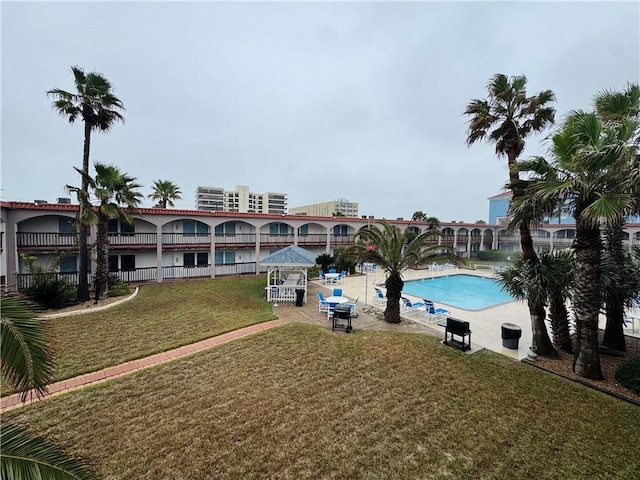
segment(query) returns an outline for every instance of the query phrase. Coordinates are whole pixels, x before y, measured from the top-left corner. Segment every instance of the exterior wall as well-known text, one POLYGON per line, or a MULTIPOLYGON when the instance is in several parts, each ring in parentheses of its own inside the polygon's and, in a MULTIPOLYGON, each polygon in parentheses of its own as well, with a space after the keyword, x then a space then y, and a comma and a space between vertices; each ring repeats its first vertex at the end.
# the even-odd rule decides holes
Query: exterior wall
MULTIPOLYGON (((356 232, 363 226, 374 224, 379 220, 369 218, 250 214, 190 210, 150 209, 142 208, 135 216, 134 231, 110 233, 110 254, 119 256, 117 274, 124 280, 134 282, 161 282, 168 279, 224 275, 257 274, 266 270, 259 265, 259 260, 286 246, 294 244, 309 250, 315 256, 355 244, 356 232), (184 265, 185 253, 207 253, 207 265, 192 265, 184 265), (196 233, 184 232, 185 221, 197 222, 196 233), (135 271, 132 267, 131 257, 127 257, 128 266, 122 268, 122 257, 135 255, 135 271)), ((77 245, 72 234, 58 233, 58 218, 62 217, 74 220, 78 205, 38 205, 21 202, 0 202, 2 250, 0 275, 4 273, 7 286, 17 288, 15 272, 24 273, 19 261, 20 252, 37 255, 39 264, 53 260, 60 251, 77 256, 77 245)), ((519 235, 507 234, 504 225, 486 225, 449 222, 442 224, 442 235, 433 239, 434 244, 451 245, 460 256, 467 259, 475 257, 478 251, 496 248, 513 251, 520 250, 519 235)), ((546 224, 532 230, 534 245, 539 252, 571 247, 575 236, 574 226, 546 224)), ((640 245, 640 223, 625 225, 628 236, 625 245, 640 245)), ((403 229, 410 228, 421 234, 428 227, 424 223, 401 220, 387 221, 403 229)), ((95 226, 89 235, 95 241, 95 226)), ((78 272, 64 272, 71 276, 78 272)))

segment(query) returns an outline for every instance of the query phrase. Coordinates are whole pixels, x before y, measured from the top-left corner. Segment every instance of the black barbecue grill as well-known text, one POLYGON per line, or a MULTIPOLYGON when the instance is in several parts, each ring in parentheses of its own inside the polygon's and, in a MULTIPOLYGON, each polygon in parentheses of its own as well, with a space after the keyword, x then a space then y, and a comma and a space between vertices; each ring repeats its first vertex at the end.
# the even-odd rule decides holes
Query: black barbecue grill
POLYGON ((350 333, 352 329, 351 320, 351 306, 347 303, 343 303, 335 306, 333 313, 333 317, 332 330, 339 329, 343 329, 346 333, 350 333))

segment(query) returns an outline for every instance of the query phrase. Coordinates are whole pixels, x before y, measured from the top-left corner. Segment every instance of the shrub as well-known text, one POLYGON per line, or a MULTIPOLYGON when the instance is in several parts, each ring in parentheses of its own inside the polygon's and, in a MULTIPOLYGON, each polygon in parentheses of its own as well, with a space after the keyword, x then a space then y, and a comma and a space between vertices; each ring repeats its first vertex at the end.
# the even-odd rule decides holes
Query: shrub
POLYGON ((630 390, 634 393, 640 395, 640 358, 635 358, 625 363, 618 368, 615 373, 615 378, 622 385, 630 390))
POLYGON ((477 252, 477 256, 478 260, 495 261, 506 261, 515 254, 515 252, 506 250, 482 250, 477 252))
POLYGON ((308 278, 318 278, 319 276, 319 267, 316 265, 313 266, 308 268, 307 274, 308 278))
POLYGON ((57 270, 62 256, 57 257, 55 260, 43 266, 34 264, 37 257, 29 255, 21 254, 21 258, 25 263, 27 271, 32 275, 32 282, 30 287, 24 291, 29 298, 47 308, 52 308, 57 309, 66 307, 75 303, 76 293, 76 287, 67 280, 58 276, 57 270))
POLYGON ((109 286, 108 295, 111 297, 125 296, 131 294, 131 289, 129 284, 123 281, 115 274, 111 274, 109 277, 108 286, 109 286))

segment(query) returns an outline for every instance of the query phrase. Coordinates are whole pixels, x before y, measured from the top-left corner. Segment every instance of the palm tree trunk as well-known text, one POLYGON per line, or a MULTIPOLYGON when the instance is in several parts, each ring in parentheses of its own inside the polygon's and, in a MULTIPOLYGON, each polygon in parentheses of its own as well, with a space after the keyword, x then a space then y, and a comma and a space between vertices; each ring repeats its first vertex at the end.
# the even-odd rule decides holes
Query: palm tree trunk
POLYGON ((83 175, 79 209, 79 223, 78 227, 79 237, 78 245, 79 247, 79 263, 78 265, 79 275, 76 301, 81 302, 89 300, 88 271, 88 252, 87 237, 89 230, 84 221, 84 213, 87 208, 88 192, 89 159, 90 150, 91 122, 85 117, 84 130, 84 139, 83 162, 82 168, 84 175, 83 175))
MULTIPOLYGON (((528 300, 532 331, 532 342, 531 349, 539 355, 550 357, 557 357, 559 356, 552 343, 547 330, 545 322, 546 313, 543 303, 537 300, 532 298, 528 300)), ((519 228, 523 264, 525 265, 525 271, 531 272, 535 271, 534 266, 537 262, 537 256, 534 248, 529 225, 525 223, 520 223, 519 228)), ((516 158, 516 154, 513 149, 508 152, 508 159, 510 179, 511 185, 517 185, 519 178, 519 173, 517 169, 516 158)), ((523 197, 524 193, 519 189, 511 187, 513 200, 523 197)))
POLYGON ((400 299, 404 283, 400 275, 394 274, 390 274, 386 281, 386 289, 387 303, 384 314, 384 318, 386 322, 396 324, 401 322, 400 314, 400 299))
POLYGON ((97 245, 96 260, 95 289, 95 299, 96 303, 100 300, 106 298, 108 291, 108 280, 109 276, 108 267, 108 251, 109 247, 108 232, 108 219, 101 218, 98 223, 98 229, 96 245, 97 245))
POLYGON ((573 303, 575 312, 577 336, 576 349, 573 368, 575 373, 585 378, 594 379, 602 379, 598 347, 598 321, 601 304, 600 287, 600 274, 601 240, 599 227, 591 225, 581 219, 580 212, 576 210, 576 237, 574 248, 576 255, 576 271, 573 303))
POLYGON ((568 315, 568 311, 566 307, 565 300, 561 295, 556 298, 553 297, 549 299, 549 313, 551 324, 553 340, 554 344, 559 348, 568 353, 573 353, 572 342, 571 343, 568 315))
MULTIPOLYGON (((624 308, 624 295, 620 295, 620 292, 609 289, 605 293, 606 317, 606 324, 603 341, 604 346, 620 351, 626 351, 626 344, 623 330, 624 308)), ((608 225, 605 231, 606 245, 610 260, 614 266, 614 274, 620 277, 624 277, 625 265, 625 260, 622 242, 624 231, 622 223, 608 225)), ((625 278, 621 278, 616 284, 620 285, 625 282, 625 278)))

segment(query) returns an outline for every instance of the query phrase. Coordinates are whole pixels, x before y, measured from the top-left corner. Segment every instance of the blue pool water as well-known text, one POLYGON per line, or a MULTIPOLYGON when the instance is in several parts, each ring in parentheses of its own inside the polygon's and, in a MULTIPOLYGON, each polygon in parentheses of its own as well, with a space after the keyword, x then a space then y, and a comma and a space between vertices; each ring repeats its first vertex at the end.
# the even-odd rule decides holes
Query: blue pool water
POLYGON ((478 310, 509 302, 515 301, 510 295, 501 290, 500 285, 494 279, 464 274, 446 276, 426 279, 408 281, 404 283, 403 293, 421 298, 429 299, 435 302, 467 310, 478 310))

